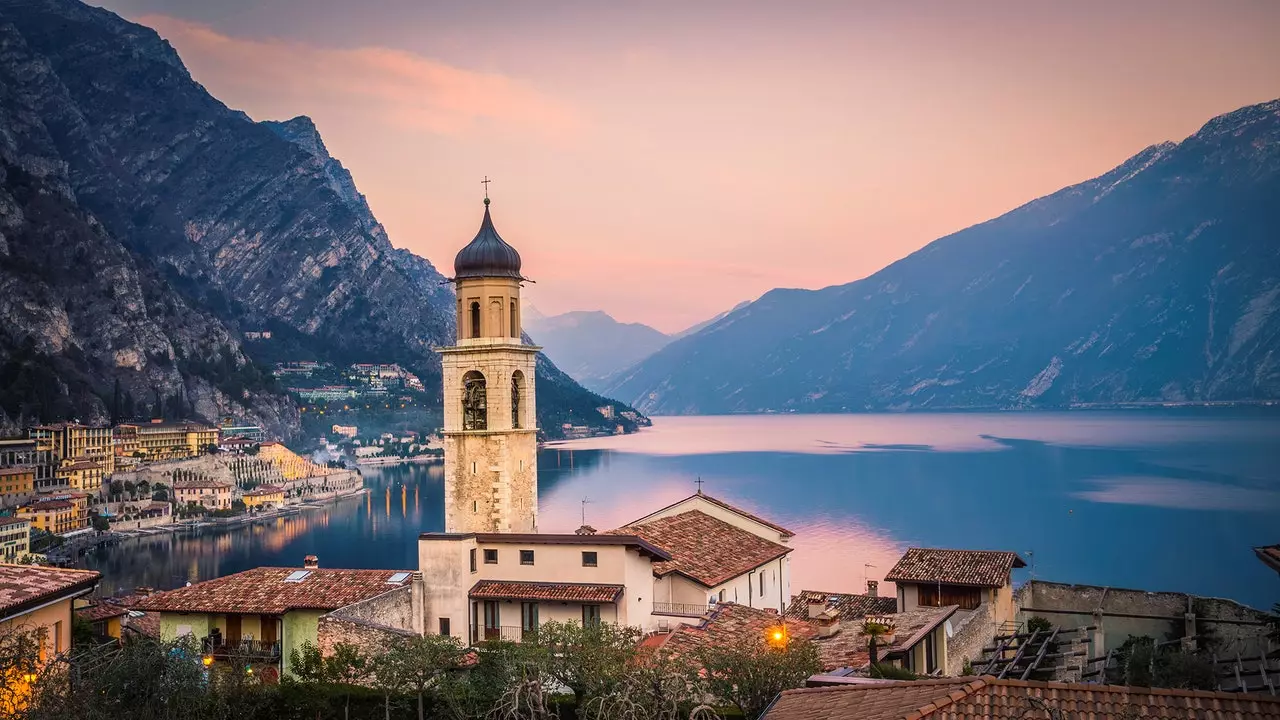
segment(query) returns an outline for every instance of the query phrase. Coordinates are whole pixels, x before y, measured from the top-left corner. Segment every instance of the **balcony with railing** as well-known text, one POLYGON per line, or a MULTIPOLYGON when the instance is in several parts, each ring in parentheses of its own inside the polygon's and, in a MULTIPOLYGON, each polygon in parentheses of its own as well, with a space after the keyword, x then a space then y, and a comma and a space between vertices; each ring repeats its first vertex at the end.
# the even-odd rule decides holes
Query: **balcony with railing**
POLYGON ((536 635, 537 630, 527 629, 517 626, 488 627, 477 625, 472 627, 472 636, 476 642, 497 640, 513 642, 520 642, 533 639, 536 635))
POLYGON ((654 602, 653 607, 652 614, 657 615, 664 615, 686 617, 700 617, 704 615, 708 612, 709 608, 708 604, 688 603, 666 603, 654 602))
POLYGON ((231 658, 261 660, 279 660, 281 656, 280 642, 244 639, 236 641, 229 641, 223 638, 213 638, 205 637, 202 642, 202 648, 203 652, 219 659, 227 659, 231 658))

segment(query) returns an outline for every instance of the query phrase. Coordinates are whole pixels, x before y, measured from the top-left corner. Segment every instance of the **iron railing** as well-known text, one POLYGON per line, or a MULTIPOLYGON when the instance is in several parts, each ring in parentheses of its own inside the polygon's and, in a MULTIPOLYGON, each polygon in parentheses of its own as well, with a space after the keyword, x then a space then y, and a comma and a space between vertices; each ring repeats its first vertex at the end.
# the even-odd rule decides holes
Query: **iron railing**
POLYGON ((224 639, 218 639, 215 643, 214 639, 206 637, 202 643, 203 652, 219 658, 233 657, 279 659, 281 655, 281 648, 279 642, 246 639, 232 642, 224 639))
POLYGON ((488 627, 477 625, 472 627, 472 636, 474 642, 500 640, 514 642, 519 642, 533 638, 537 631, 516 626, 488 627))
POLYGON ((700 617, 707 613, 709 606, 705 604, 675 603, 664 603, 654 602, 652 613, 656 615, 668 615, 690 617, 700 617))

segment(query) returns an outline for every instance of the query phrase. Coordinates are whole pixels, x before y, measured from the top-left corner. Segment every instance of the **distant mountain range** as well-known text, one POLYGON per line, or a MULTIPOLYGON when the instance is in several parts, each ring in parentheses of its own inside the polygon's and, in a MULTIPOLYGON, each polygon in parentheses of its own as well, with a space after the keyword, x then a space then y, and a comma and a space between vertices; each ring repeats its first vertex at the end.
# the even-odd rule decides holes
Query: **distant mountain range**
MULTIPOLYGON (((132 405, 175 402, 179 409, 213 420, 230 415, 261 421, 288 435, 298 427, 296 410, 254 363, 291 358, 341 362, 398 362, 417 373, 438 398, 440 373, 435 347, 454 342, 453 292, 429 261, 392 245, 344 167, 329 154, 310 118, 258 123, 219 102, 194 81, 172 47, 152 30, 74 0, 0 0, 0 289, 0 423, 66 417, 100 421, 117 412, 118 396, 128 396, 132 405), (272 329, 272 341, 241 346, 243 331, 272 329)), ((538 363, 539 424, 554 438, 563 422, 614 428, 595 408, 614 403, 583 389, 544 359, 538 363)))
POLYGON ((669 414, 780 411, 824 412, 916 409, 1061 407, 1089 403, 1247 401, 1280 397, 1280 100, 1217 116, 1184 142, 1152 145, 1106 174, 1036 200, 995 219, 944 237, 864 280, 818 290, 776 289, 694 334, 675 341, 612 380, 603 390, 648 412, 669 414))
POLYGON ((527 306, 524 318, 525 329, 551 360, 568 374, 587 388, 597 392, 611 384, 613 376, 658 351, 672 341, 696 332, 727 315, 727 311, 678 333, 669 335, 642 323, 620 323, 604 311, 573 311, 551 316, 543 315, 532 306, 527 306))

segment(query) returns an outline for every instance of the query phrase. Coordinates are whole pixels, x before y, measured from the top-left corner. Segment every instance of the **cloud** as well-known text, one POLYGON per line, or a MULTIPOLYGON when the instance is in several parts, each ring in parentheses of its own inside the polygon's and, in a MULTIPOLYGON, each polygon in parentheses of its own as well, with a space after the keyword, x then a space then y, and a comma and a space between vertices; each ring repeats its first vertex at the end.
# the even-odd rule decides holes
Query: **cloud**
POLYGON ((508 76, 459 68, 406 51, 382 47, 328 48, 276 39, 259 40, 231 37, 206 26, 163 15, 146 15, 137 21, 153 28, 175 46, 195 78, 227 103, 277 115, 314 114, 327 109, 343 110, 397 127, 442 135, 458 135, 492 126, 528 129, 559 137, 577 130, 581 120, 569 107, 508 76))
POLYGON ((1220 511, 1246 511, 1269 512, 1280 509, 1280 491, 1153 477, 1123 477, 1097 481, 1098 488, 1074 493, 1074 497, 1094 502, 1135 505, 1174 509, 1220 511))

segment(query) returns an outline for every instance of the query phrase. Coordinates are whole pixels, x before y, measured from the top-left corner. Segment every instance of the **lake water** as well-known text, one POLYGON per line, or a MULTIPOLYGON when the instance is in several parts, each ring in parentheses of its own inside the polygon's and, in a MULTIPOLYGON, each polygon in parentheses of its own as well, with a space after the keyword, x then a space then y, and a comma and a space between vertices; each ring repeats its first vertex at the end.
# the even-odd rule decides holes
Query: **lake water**
MULTIPOLYGON (((599 529, 615 527, 690 494, 700 477, 704 490, 794 530, 793 587, 853 592, 886 573, 904 548, 912 545, 1014 550, 1032 566, 1022 574, 1050 580, 1230 597, 1263 609, 1280 600, 1280 578, 1254 557, 1251 547, 1280 542, 1280 413, 1260 409, 1041 413, 687 417, 654 419, 654 427, 636 435, 577 441, 546 448, 539 455, 541 528, 546 532, 571 531, 585 520, 599 529)), ((299 566, 305 554, 317 554, 323 567, 416 568, 416 534, 443 529, 442 472, 438 464, 363 470, 370 493, 259 526, 189 531, 128 541, 88 561, 104 573, 106 590, 125 591, 139 584, 167 588, 263 565, 299 566)))

